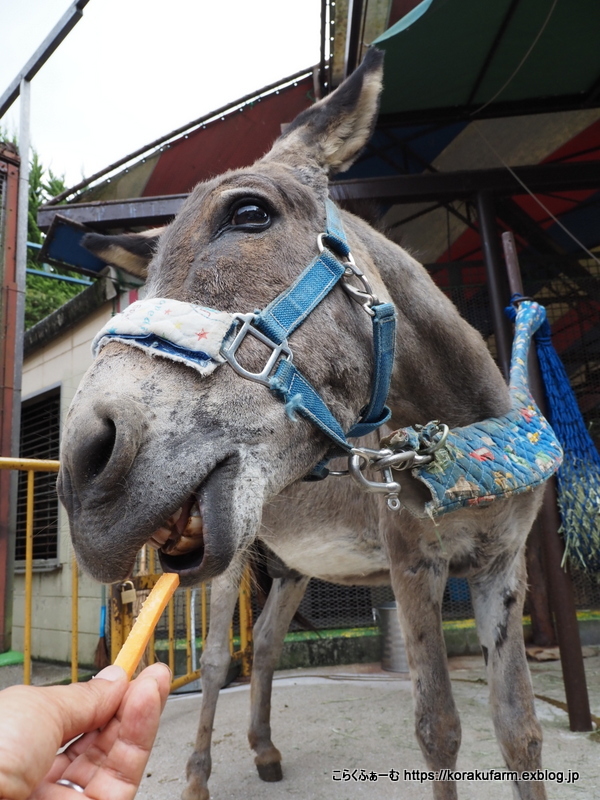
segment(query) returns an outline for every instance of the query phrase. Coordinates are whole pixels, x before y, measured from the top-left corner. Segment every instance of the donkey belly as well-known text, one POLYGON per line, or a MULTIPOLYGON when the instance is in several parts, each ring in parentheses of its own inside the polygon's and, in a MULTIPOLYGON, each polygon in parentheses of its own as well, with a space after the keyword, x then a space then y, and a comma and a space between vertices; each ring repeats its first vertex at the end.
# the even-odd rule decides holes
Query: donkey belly
POLYGON ((263 528, 259 537, 290 567, 305 575, 339 583, 358 583, 387 582, 389 565, 385 552, 378 542, 367 539, 357 540, 354 529, 334 528, 316 528, 312 530, 299 532, 289 536, 274 535, 263 528))
POLYGON ((375 498, 358 491, 350 481, 329 479, 318 483, 298 483, 289 487, 263 509, 263 523, 259 536, 288 566, 307 576, 343 583, 360 583, 387 582, 389 566, 386 550, 382 545, 379 532, 379 511, 375 498))

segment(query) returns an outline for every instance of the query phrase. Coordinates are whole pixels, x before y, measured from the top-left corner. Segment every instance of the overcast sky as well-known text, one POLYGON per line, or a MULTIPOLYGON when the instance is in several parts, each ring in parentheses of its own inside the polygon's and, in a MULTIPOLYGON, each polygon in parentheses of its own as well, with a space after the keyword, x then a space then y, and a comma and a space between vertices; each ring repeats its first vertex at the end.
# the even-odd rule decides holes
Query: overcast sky
MULTIPOLYGON (((230 101, 319 62, 321 0, 90 0, 79 22, 32 82, 32 143, 45 165, 65 176, 70 185, 154 139, 230 101)), ((0 0, 0 94, 4 90, 71 4, 68 0, 0 0)), ((18 99, 0 123, 9 133, 18 132, 18 99)))

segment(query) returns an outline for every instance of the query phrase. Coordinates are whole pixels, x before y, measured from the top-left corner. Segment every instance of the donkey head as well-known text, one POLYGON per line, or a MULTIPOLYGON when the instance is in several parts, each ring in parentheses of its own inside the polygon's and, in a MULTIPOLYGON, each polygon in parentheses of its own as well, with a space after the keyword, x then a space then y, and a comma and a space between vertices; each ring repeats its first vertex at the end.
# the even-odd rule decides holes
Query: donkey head
MULTIPOLYGON (((331 444, 317 428, 282 404, 265 386, 242 377, 226 363, 206 377, 180 363, 149 354, 113 340, 103 348, 83 380, 72 405, 64 428, 59 494, 69 514, 73 541, 79 562, 97 579, 107 582, 125 579, 140 547, 149 541, 159 547, 163 569, 179 572, 183 583, 188 585, 220 574, 259 531, 263 506, 288 485, 304 476, 324 457, 331 444)), ((300 115, 261 160, 249 168, 231 172, 197 186, 172 224, 164 230, 148 269, 147 297, 195 304, 231 313, 247 313, 262 308, 287 289, 318 252, 317 241, 325 226, 328 173, 347 170, 369 138, 376 116, 382 69, 380 53, 371 50, 360 68, 335 92, 300 115)), ((323 300, 290 338, 294 363, 318 391, 345 431, 350 427, 369 398, 373 356, 370 318, 338 287, 323 300)), ((239 360, 250 372, 260 372, 269 353, 260 341, 248 335, 239 350, 239 360)), ((378 281, 367 251, 350 229, 347 238, 358 262, 378 281)), ((128 248, 121 236, 112 252, 128 248)), ((387 298, 384 286, 376 285, 380 297, 387 298)))

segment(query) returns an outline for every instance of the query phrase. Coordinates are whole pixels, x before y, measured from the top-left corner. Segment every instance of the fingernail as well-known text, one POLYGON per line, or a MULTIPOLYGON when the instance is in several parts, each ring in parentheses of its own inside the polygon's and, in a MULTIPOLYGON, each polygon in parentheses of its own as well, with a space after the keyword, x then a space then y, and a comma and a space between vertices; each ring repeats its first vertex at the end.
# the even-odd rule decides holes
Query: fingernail
POLYGON ((115 665, 111 665, 98 672, 93 678, 99 678, 104 680, 113 681, 117 681, 127 677, 125 670, 121 667, 115 665))
POLYGON ((168 670, 170 677, 171 681, 173 678, 173 673, 171 669, 166 663, 157 661, 150 667, 155 668, 165 668, 168 670))

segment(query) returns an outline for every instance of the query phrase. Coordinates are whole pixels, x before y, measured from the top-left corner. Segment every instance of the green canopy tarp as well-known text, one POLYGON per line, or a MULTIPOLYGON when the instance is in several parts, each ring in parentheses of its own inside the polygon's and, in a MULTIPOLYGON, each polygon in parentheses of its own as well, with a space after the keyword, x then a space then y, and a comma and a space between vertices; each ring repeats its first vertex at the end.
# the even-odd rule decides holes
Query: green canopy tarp
POLYGON ((374 45, 386 52, 385 81, 381 110, 382 115, 409 122, 467 118, 471 115, 488 116, 581 108, 598 105, 600 101, 600 0, 424 0, 415 9, 376 39, 374 45))

